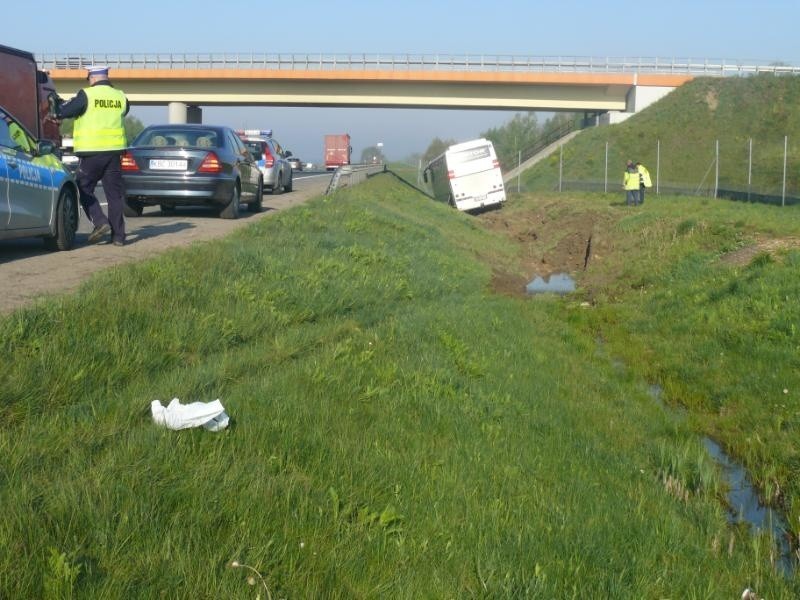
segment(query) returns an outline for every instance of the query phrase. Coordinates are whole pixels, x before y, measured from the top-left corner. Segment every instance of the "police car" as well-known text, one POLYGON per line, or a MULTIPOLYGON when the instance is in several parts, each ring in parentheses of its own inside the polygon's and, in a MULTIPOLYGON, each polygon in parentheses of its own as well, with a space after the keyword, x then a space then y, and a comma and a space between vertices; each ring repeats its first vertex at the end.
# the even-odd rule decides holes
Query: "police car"
POLYGON ((272 130, 237 130, 237 133, 253 155, 264 178, 264 187, 270 190, 272 194, 278 194, 283 191, 288 192, 292 191, 293 170, 287 159, 292 155, 290 151, 284 151, 280 145, 272 136, 272 130))
POLYGON ((0 106, 0 240, 28 237, 42 237, 47 247, 54 250, 68 250, 73 246, 78 226, 78 192, 74 179, 55 154, 56 148, 52 142, 45 140, 36 141, 17 119, 0 106))

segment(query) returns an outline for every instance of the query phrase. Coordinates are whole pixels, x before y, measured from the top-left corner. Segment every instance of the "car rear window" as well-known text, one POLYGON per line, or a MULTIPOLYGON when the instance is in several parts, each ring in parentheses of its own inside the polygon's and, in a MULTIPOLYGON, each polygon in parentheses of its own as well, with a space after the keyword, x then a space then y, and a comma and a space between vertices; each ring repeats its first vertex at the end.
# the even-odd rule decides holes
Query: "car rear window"
POLYGON ((262 142, 254 141, 245 141, 244 143, 248 149, 256 158, 260 158, 263 153, 262 146, 262 142))
POLYGON ((189 129, 179 129, 181 128, 170 129, 158 128, 160 129, 146 130, 133 142, 133 146, 178 147, 220 147, 221 143, 221 139, 215 130, 189 129))

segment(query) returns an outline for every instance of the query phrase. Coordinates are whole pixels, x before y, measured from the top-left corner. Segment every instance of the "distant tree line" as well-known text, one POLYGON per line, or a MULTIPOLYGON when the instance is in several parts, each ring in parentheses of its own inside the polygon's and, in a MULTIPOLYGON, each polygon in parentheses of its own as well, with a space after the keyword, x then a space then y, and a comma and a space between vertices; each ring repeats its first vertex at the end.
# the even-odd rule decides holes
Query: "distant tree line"
POLYGON ((376 164, 385 163, 386 161, 381 148, 376 145, 366 147, 362 150, 360 163, 365 164, 376 164))
MULTIPOLYGON (((510 121, 499 127, 492 128, 479 135, 492 141, 500 163, 505 170, 516 166, 520 150, 525 155, 525 151, 535 146, 541 140, 570 121, 580 117, 575 113, 556 113, 539 125, 536 112, 516 113, 510 121)), ((441 139, 437 137, 433 139, 422 157, 423 166, 445 151, 448 146, 468 140, 441 139)))

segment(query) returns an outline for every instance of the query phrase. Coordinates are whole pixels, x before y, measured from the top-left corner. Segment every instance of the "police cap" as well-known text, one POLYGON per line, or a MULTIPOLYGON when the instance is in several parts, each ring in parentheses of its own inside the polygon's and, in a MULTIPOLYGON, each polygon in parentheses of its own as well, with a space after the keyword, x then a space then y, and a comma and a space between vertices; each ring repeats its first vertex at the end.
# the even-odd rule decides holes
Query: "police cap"
POLYGON ((107 77, 109 68, 101 65, 102 66, 93 66, 87 67, 87 78, 94 76, 107 77))

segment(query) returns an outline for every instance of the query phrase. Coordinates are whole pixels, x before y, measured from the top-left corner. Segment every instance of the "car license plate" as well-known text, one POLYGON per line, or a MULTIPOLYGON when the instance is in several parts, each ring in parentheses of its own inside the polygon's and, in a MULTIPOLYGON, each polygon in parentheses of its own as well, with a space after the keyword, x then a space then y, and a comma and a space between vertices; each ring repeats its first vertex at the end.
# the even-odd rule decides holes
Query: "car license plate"
POLYGON ((479 202, 483 202, 487 199, 487 195, 485 194, 481 195, 480 195, 473 197, 474 201, 479 202))
POLYGON ((187 170, 187 160, 169 159, 151 159, 149 165, 152 170, 187 170))

